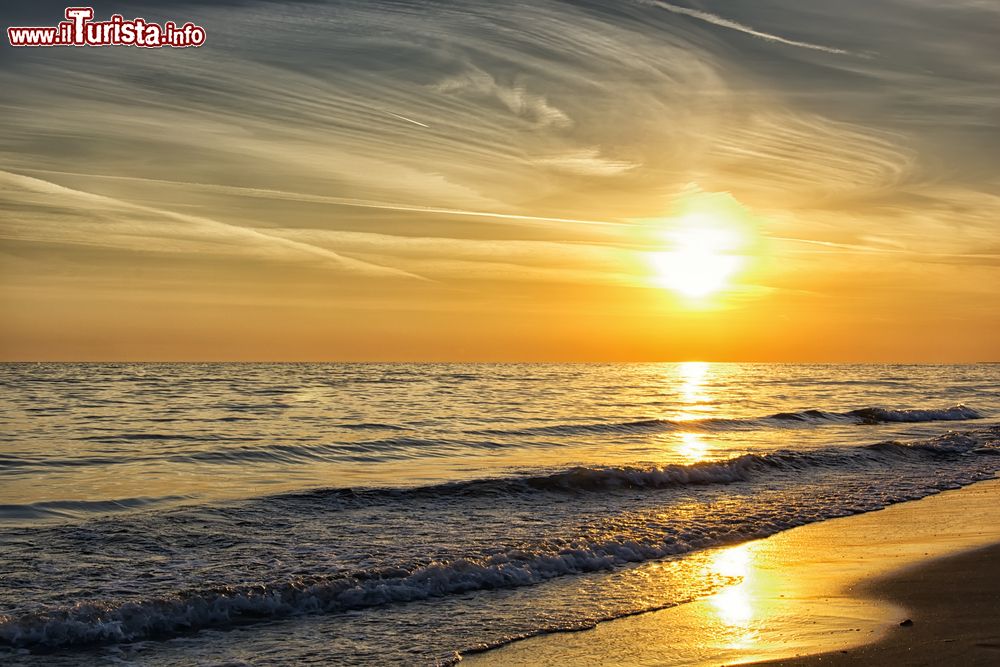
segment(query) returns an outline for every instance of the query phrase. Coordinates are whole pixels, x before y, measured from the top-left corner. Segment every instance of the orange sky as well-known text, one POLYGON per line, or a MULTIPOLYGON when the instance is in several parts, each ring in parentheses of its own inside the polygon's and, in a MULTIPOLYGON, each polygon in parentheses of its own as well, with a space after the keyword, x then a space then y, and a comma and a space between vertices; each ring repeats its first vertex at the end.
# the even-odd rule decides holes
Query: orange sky
MULTIPOLYGON (((537 3, 513 12, 492 3, 430 4, 417 14, 375 2, 317 6, 293 14, 270 4, 253 12, 193 6, 209 37, 201 49, 9 49, 0 50, 4 110, 0 125, 0 357, 11 360, 512 360, 980 361, 1000 358, 1000 131, 994 114, 1000 99, 995 35, 978 27, 997 17, 996 9, 970 0, 945 8, 903 0, 892 17, 853 0, 838 5, 791 2, 709 3, 697 11, 667 3, 537 3)), ((60 18, 37 10, 10 23, 46 25, 60 18)))

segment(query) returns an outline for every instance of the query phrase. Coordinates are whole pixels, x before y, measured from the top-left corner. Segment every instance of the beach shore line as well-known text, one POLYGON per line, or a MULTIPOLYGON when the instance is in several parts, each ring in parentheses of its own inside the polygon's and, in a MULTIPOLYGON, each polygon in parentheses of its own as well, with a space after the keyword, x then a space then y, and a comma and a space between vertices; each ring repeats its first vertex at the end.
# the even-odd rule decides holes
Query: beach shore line
POLYGON ((713 551, 709 560, 714 574, 730 575, 737 582, 706 598, 668 609, 602 623, 584 632, 538 636, 466 658, 466 664, 479 665, 717 665, 759 663, 796 665, 925 664, 999 664, 1000 655, 1000 478, 877 511, 803 526, 767 538, 713 551))

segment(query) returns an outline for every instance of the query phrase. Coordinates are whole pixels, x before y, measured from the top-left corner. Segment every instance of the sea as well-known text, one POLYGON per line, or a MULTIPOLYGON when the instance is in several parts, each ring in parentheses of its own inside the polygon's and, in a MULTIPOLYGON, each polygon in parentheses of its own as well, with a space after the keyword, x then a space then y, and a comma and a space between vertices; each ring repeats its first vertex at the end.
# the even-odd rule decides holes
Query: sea
POLYGON ((606 620, 691 602, 733 582, 704 565, 714 549, 768 536, 804 524, 871 511, 995 477, 1000 465, 1000 365, 804 365, 688 363, 629 364, 123 363, 10 363, 0 365, 0 658, 3 664, 275 665, 444 664, 536 634, 586 629, 606 620))

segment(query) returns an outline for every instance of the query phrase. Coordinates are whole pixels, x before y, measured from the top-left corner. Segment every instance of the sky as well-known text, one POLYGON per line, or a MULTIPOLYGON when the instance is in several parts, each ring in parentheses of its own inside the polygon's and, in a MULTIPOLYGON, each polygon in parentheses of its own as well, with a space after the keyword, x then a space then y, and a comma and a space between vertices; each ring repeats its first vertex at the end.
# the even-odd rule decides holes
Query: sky
MULTIPOLYGON (((183 49, 0 47, 0 358, 10 360, 243 360, 975 362, 1000 359, 1000 3, 995 0, 620 0, 564 2, 350 0, 323 2, 95 2, 95 13, 200 24, 208 33, 204 47, 183 49)), ((3 26, 57 24, 65 5, 48 1, 3 4, 3 26)))

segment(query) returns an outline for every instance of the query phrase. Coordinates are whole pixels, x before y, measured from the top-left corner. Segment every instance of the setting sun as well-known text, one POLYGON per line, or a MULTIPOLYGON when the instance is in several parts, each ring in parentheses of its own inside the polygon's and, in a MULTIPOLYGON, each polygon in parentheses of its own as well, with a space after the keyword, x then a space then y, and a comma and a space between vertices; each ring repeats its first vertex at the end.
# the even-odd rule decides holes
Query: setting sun
POLYGON ((745 239, 734 218, 724 212, 711 211, 690 213, 682 216, 678 221, 676 227, 665 235, 672 249, 652 255, 658 284, 690 299, 700 299, 721 291, 728 287, 731 279, 743 267, 745 260, 739 252, 745 244, 745 239))

